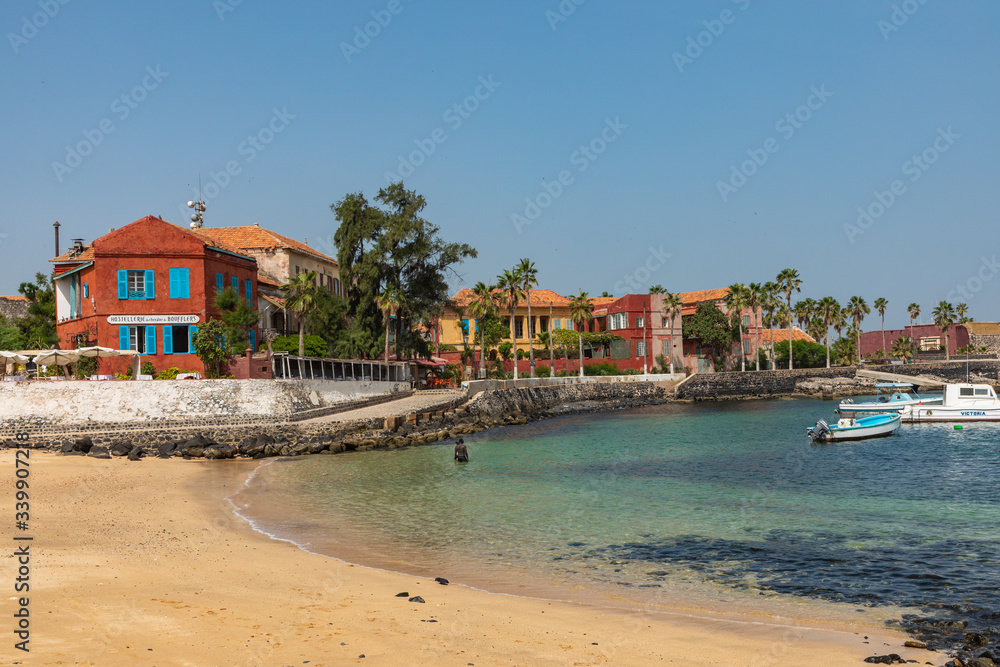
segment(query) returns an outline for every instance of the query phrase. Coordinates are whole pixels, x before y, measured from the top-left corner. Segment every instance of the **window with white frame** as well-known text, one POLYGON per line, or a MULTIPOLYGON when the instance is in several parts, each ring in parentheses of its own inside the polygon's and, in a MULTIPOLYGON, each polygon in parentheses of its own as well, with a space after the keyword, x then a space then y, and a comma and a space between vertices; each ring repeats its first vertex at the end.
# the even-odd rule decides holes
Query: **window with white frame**
POLYGON ((128 292, 145 292, 145 270, 127 270, 127 288, 128 292))
POLYGON ((635 322, 636 320, 636 327, 639 328, 643 328, 645 325, 645 318, 643 317, 639 317, 637 316, 635 322))
POLYGON ((636 357, 646 357, 646 341, 636 341, 636 357))

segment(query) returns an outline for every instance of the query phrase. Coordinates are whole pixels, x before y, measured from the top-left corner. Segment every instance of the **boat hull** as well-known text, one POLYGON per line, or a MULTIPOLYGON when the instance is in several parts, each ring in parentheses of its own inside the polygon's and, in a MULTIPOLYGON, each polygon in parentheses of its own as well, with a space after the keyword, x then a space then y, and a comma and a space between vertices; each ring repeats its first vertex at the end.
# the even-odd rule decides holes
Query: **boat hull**
POLYGON ((902 413, 902 418, 908 422, 965 422, 988 421, 1000 421, 1000 408, 953 407, 939 406, 914 406, 902 413))
POLYGON ((902 421, 900 415, 893 415, 885 419, 879 419, 879 414, 857 420, 854 426, 846 426, 834 425, 830 427, 828 431, 813 440, 819 442, 839 442, 868 439, 889 436, 899 429, 902 421))
POLYGON ((899 413, 908 407, 942 405, 942 398, 931 398, 929 399, 907 401, 891 401, 879 403, 870 402, 864 403, 842 403, 838 406, 841 411, 869 415, 874 414, 899 413))

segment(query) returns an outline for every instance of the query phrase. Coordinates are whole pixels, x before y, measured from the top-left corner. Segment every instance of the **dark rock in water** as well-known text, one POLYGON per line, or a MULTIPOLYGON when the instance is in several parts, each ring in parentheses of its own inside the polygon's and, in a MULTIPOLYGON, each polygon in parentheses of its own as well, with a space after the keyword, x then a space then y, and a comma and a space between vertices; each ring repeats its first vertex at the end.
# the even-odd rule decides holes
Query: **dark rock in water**
POLYGON ((127 440, 117 440, 112 443, 110 451, 111 454, 115 456, 126 456, 132 449, 132 443, 127 440))
POLYGON ((991 659, 979 657, 964 662, 965 667, 995 667, 996 663, 991 659))
POLYGON ((409 597, 409 596, 408 592, 403 592, 396 594, 395 598, 396 597, 409 597))
POLYGON ((274 440, 265 434, 261 434, 255 437, 247 437, 239 446, 239 452, 244 456, 256 458, 263 453, 268 444, 272 443, 274 440))
POLYGON ((409 602, 424 603, 425 603, 425 600, 420 596, 416 596, 408 599, 409 602))
POLYGON ((434 580, 438 583, 442 585, 448 585, 450 582, 446 579, 442 577, 438 577, 434 580))
POLYGON ((92 439, 88 436, 84 436, 77 439, 74 444, 73 451, 80 451, 84 453, 88 453, 93 446, 92 439))
POLYGON ((111 456, 107 448, 102 446, 93 446, 87 455, 90 457, 102 459, 110 459, 111 456))
POLYGON ((872 656, 864 659, 864 662, 876 664, 906 664, 905 660, 901 658, 898 654, 893 653, 883 656, 872 656))
POLYGON ((964 635, 966 645, 972 647, 977 647, 986 646, 989 642, 989 638, 980 633, 970 632, 964 635))
POLYGON ((129 461, 137 461, 146 456, 147 452, 141 447, 137 445, 129 452, 127 457, 129 461))

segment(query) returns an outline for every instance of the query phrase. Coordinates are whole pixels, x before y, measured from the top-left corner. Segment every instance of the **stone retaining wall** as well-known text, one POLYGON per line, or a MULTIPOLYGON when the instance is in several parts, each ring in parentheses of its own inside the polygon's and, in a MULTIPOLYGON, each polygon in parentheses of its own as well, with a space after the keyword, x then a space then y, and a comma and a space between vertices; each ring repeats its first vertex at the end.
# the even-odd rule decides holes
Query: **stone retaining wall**
POLYGON ((666 401, 670 396, 673 383, 655 382, 587 382, 589 383, 485 391, 475 396, 466 406, 471 414, 498 418, 512 414, 541 412, 557 406, 588 401, 613 401, 623 404, 641 404, 666 401))
POLYGON ((180 381, 112 382, 66 381, 0 382, 0 437, 8 437, 15 432, 82 433, 102 431, 131 431, 151 429, 265 425, 318 417, 401 397, 412 392, 407 383, 303 380, 184 380, 180 381))
MULTIPOLYGON (((690 400, 707 400, 757 398, 766 398, 803 393, 800 387, 803 383, 814 386, 822 386, 825 380, 838 387, 838 391, 844 387, 845 381, 855 379, 858 367, 836 367, 828 369, 807 369, 699 374, 688 379, 678 390, 676 398, 690 400)), ((964 382, 966 378, 966 365, 964 361, 947 363, 863 366, 867 370, 911 376, 928 375, 950 382, 964 382)), ((995 384, 1000 380, 1000 361, 994 360, 969 361, 969 371, 971 375, 980 377, 995 384)), ((873 384, 872 380, 859 379, 856 383, 859 387, 873 384)))

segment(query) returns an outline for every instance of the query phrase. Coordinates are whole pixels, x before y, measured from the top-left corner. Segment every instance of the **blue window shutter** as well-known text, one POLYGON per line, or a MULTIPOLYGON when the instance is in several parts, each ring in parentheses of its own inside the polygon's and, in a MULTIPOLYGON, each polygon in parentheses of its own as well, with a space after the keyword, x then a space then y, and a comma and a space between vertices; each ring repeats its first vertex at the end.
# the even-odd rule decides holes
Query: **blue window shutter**
POLYGON ((129 326, 118 326, 119 340, 119 350, 129 350, 129 326))
POLYGON ((237 297, 239 296, 239 281, 238 277, 234 275, 231 279, 232 279, 232 286, 235 292, 237 297))
POLYGON ((246 297, 248 305, 253 306, 252 289, 252 282, 249 278, 245 281, 246 293, 246 297))
POLYGON ((256 330, 250 330, 250 345, 252 352, 257 352, 256 339, 256 330))
MULTIPOLYGON (((172 331, 172 325, 163 325, 163 352, 165 355, 169 355, 173 354, 172 331)), ((155 331, 155 327, 151 327, 154 331, 155 331)))
POLYGON ((179 298, 190 298, 189 281, 189 268, 179 269, 179 298))
POLYGON ((118 299, 128 299, 127 280, 127 270, 117 270, 118 288, 118 299))
POLYGON ((189 326, 189 335, 188 333, 189 341, 189 353, 195 354, 195 350, 193 340, 194 335, 198 332, 198 326, 189 326))
POLYGON ((216 289, 217 293, 221 293, 223 290, 223 273, 216 273, 216 289))
POLYGON ((77 318, 76 307, 77 281, 76 280, 78 276, 70 276, 70 318, 77 318))
POLYGON ((146 355, 156 355, 156 326, 146 326, 146 355))
POLYGON ((169 298, 173 299, 178 297, 178 269, 174 268, 168 268, 169 288, 169 298))
POLYGON ((83 283, 83 298, 89 298, 89 287, 88 283, 83 283))
POLYGON ((150 270, 145 270, 145 289, 146 299, 155 299, 154 271, 150 270))

